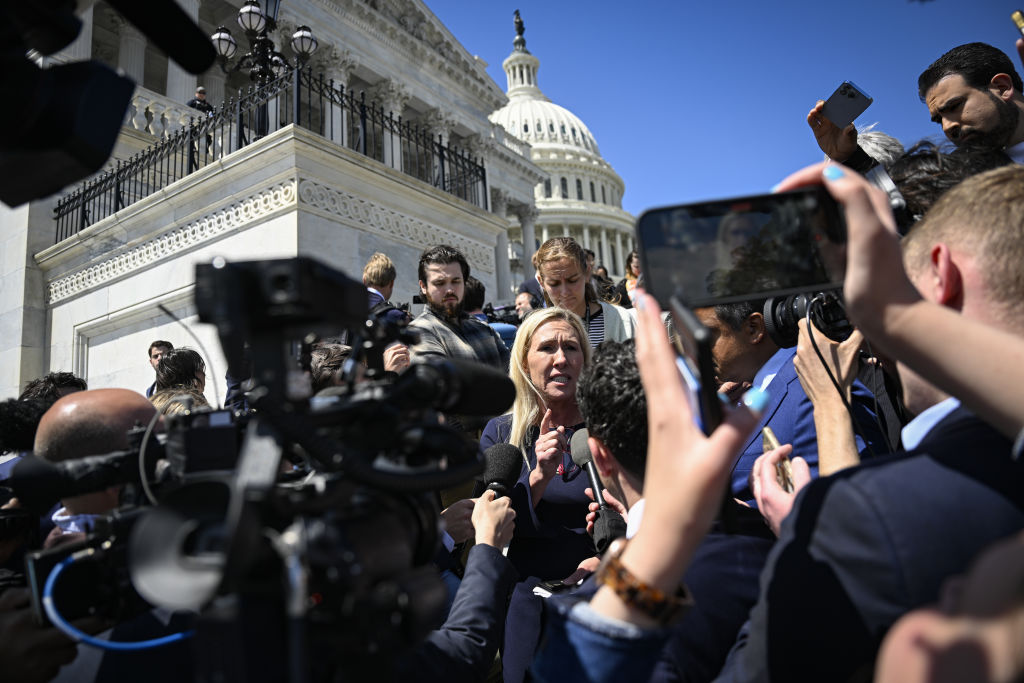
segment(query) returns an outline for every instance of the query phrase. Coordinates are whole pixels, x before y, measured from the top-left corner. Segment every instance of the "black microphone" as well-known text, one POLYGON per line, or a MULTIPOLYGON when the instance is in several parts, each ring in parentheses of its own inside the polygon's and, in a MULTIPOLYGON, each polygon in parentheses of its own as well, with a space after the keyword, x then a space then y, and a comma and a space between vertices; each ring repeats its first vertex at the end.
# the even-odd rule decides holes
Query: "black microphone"
POLYGON ((488 447, 484 452, 485 464, 483 479, 487 489, 495 492, 495 498, 509 496, 512 489, 519 479, 524 462, 523 456, 519 448, 503 442, 488 447))
POLYGON ((626 535, 626 524, 621 514, 607 504, 603 496, 603 484, 599 478, 589 445, 588 440, 589 435, 588 430, 584 428, 575 432, 571 438, 570 445, 571 455, 574 463, 586 470, 592 488, 594 492, 594 497, 599 506, 594 523, 594 532, 593 536, 596 549, 599 553, 603 553, 614 539, 626 535))
POLYGON ((585 469, 594 492, 594 497, 601 510, 609 509, 602 492, 603 486, 593 461, 592 455, 588 441, 589 431, 585 428, 576 431, 572 436, 570 442, 571 457, 575 464, 585 469))
POLYGON ((396 402, 414 407, 432 406, 439 411, 464 415, 491 416, 504 413, 512 404, 515 398, 515 387, 507 374, 490 366, 476 362, 449 358, 427 357, 412 364, 398 379, 393 386, 391 396, 396 402))
POLYGON ((6 483, 25 506, 34 509, 47 508, 63 498, 99 491, 114 485, 139 481, 138 453, 133 451, 120 451, 102 455, 93 456, 56 463, 52 463, 35 456, 25 456, 14 466, 6 483))

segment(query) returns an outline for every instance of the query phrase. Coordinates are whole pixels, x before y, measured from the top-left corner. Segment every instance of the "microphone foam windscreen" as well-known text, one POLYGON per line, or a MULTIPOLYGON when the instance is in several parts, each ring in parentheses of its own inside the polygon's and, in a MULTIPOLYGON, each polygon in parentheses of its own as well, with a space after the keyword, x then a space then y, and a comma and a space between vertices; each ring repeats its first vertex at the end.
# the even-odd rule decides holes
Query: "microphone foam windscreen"
POLYGON ((585 428, 576 431, 572 436, 570 442, 571 457, 575 464, 581 467, 585 467, 588 463, 592 461, 592 454, 589 446, 588 439, 589 435, 588 430, 585 428))
POLYGON ((515 446, 505 443, 491 445, 484 453, 485 467, 483 478, 485 485, 496 483, 503 485, 507 490, 511 490, 518 480, 523 467, 524 461, 521 451, 515 446))

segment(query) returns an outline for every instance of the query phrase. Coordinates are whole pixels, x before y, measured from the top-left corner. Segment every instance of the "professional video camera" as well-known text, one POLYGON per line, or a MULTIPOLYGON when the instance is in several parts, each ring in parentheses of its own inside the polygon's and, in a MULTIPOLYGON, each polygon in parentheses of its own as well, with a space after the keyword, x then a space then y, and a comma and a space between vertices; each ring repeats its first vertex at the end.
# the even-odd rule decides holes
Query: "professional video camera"
MULTIPOLYGON (((194 413, 172 426, 163 446, 150 445, 125 457, 121 480, 155 481, 151 494, 156 505, 136 508, 133 523, 93 542, 95 555, 103 554, 104 580, 125 582, 116 572, 126 566, 117 554, 126 548, 130 585, 151 605, 199 612, 196 629, 197 681, 326 681, 380 677, 394 659, 439 625, 446 592, 432 561, 439 543, 437 490, 462 483, 483 470, 474 443, 439 420, 437 410, 479 415, 504 412, 515 395, 510 379, 498 370, 455 361, 416 362, 394 382, 377 378, 357 384, 353 367, 345 384, 310 402, 307 382, 294 359, 294 341, 348 328, 356 352, 371 358, 408 332, 368 318, 365 287, 307 258, 197 266, 196 301, 200 319, 216 325, 229 366, 240 369, 243 346, 251 358, 255 386, 248 397, 252 410, 247 416, 194 413), (215 430, 224 421, 227 432, 202 437, 202 429, 215 430)), ((61 609, 59 578, 48 577, 54 605, 61 609)))
POLYGON ((495 308, 490 302, 483 307, 482 311, 487 317, 488 323, 499 322, 518 326, 521 322, 514 306, 500 306, 495 308))

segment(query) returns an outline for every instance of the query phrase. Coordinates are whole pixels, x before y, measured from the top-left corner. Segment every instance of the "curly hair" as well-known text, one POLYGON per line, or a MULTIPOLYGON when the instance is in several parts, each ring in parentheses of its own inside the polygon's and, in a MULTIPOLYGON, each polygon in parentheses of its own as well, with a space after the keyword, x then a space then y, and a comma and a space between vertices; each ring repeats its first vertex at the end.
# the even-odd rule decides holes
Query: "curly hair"
POLYGON ((587 424, 589 435, 601 440, 627 472, 643 482, 648 438, 646 398, 636 362, 635 341, 631 339, 621 342, 605 341, 596 348, 591 363, 585 367, 578 382, 576 395, 580 410, 587 424))
POLYGON ((83 391, 88 389, 87 382, 70 372, 52 372, 32 380, 27 383, 25 388, 17 400, 36 400, 46 402, 51 405, 64 395, 61 390, 83 391))

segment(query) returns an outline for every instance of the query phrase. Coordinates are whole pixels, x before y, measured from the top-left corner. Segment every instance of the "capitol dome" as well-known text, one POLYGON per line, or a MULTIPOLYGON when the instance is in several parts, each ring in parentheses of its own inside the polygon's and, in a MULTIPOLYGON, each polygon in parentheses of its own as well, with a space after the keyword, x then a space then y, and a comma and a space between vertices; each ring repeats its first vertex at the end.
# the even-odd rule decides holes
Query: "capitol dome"
POLYGON ((491 121, 502 126, 506 132, 531 145, 531 160, 549 175, 535 190, 538 234, 535 245, 522 245, 522 271, 527 277, 532 270, 527 263, 539 244, 553 236, 568 235, 596 253, 598 265, 604 265, 614 280, 624 276, 624 258, 633 248, 633 216, 622 209, 621 202, 625 187, 621 178, 601 155, 596 139, 582 120, 566 108, 551 101, 539 88, 537 77, 540 60, 526 49, 523 24, 517 10, 514 49, 502 64, 506 74, 508 103, 490 115, 491 121))

